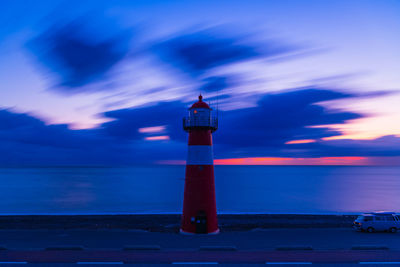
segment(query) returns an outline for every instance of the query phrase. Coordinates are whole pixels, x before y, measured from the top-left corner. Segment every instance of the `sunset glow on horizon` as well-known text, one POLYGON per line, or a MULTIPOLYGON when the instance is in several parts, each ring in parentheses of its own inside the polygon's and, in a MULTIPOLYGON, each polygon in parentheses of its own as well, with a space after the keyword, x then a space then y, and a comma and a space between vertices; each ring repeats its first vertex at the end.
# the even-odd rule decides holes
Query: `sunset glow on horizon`
MULTIPOLYGON (((354 165, 356 166, 371 165, 371 159, 364 157, 326 157, 304 158, 273 157, 249 157, 247 158, 236 158, 218 159, 214 159, 214 165, 354 165)), ((157 162, 157 164, 164 165, 185 165, 187 161, 183 160, 162 160, 157 162)))
POLYGON ((296 158, 274 157, 252 157, 250 158, 243 158, 221 159, 215 159, 214 162, 215 165, 368 165, 367 157, 330 157, 308 158, 296 158))

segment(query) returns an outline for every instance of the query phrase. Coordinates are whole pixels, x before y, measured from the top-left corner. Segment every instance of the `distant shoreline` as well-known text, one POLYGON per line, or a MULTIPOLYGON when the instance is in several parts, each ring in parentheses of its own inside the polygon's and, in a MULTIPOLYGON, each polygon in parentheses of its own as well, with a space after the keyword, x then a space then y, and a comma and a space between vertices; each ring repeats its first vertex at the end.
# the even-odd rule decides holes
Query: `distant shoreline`
MULTIPOLYGON (((140 215, 138 214, 130 215, 0 215, 0 229, 67 229, 81 229, 104 230, 102 229, 141 230, 155 232, 178 232, 180 223, 180 214, 152 214, 140 215)), ((357 215, 322 215, 300 214, 219 214, 218 218, 221 231, 247 231, 255 229, 280 228, 327 228, 350 227, 357 215)))

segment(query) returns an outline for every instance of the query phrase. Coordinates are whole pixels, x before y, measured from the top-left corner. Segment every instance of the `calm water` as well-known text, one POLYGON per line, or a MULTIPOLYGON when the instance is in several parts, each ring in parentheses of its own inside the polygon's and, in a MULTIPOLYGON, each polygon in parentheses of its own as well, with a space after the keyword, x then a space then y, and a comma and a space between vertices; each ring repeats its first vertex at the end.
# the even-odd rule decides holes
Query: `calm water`
MULTIPOLYGON (((217 205, 220 213, 353 213, 378 210, 400 211, 400 167, 362 167, 300 166, 215 166, 217 205)), ((0 169, 0 214, 87 214, 110 213, 179 213, 181 209, 184 183, 184 166, 142 166, 125 168, 28 168, 14 169, 8 168, 0 169)))

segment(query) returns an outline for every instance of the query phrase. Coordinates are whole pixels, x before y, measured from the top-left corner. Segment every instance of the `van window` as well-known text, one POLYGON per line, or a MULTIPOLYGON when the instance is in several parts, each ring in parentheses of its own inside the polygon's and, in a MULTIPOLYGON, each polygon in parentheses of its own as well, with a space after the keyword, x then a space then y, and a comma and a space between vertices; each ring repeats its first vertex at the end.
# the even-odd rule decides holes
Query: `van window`
POLYGON ((389 221, 395 221, 395 217, 393 216, 386 216, 386 220, 389 221))
POLYGON ((371 216, 361 216, 363 217, 363 221, 373 221, 373 217, 371 216))
POLYGON ((381 216, 376 216, 375 219, 375 221, 385 221, 385 217, 381 216))

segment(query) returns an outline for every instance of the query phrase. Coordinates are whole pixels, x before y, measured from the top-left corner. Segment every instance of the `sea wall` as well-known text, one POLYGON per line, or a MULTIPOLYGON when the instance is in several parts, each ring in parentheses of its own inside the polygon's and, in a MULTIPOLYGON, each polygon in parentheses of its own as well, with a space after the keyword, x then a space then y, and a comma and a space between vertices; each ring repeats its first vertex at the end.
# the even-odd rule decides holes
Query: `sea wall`
MULTIPOLYGON (((0 218, 0 229, 135 229, 159 232, 178 232, 180 223, 180 215, 2 215, 0 218)), ((325 228, 350 227, 357 215, 292 215, 279 214, 225 215, 218 215, 219 225, 222 231, 246 231, 258 228, 325 228)))

